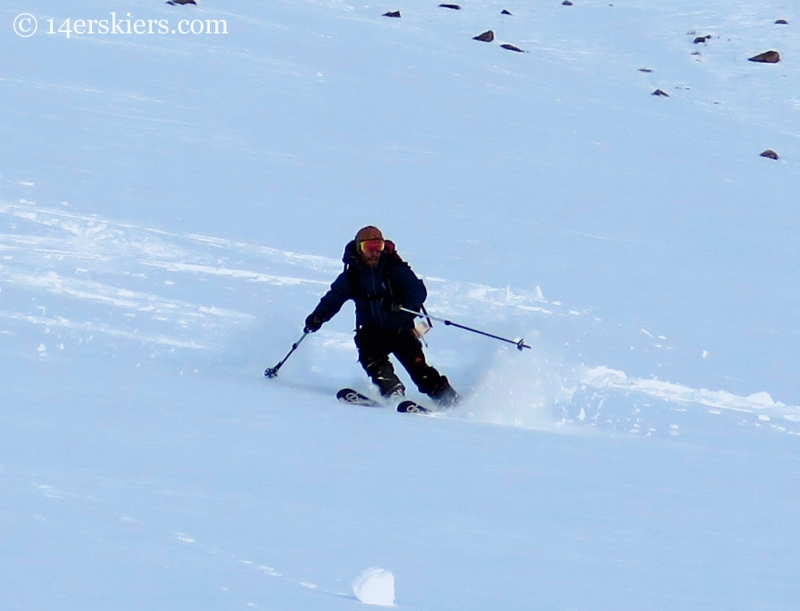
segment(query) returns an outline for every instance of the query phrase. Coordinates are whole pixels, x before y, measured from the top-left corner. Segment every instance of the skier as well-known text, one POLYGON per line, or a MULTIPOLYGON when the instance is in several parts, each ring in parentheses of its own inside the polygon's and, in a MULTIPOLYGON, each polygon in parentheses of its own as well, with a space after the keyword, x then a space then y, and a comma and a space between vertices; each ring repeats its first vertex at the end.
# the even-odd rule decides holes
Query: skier
POLYGON ((333 282, 330 289, 305 321, 305 333, 316 332, 337 313, 348 299, 355 301, 356 319, 356 332, 355 339, 360 363, 373 382, 378 386, 384 398, 404 396, 405 387, 397 376, 389 359, 392 353, 405 368, 420 391, 429 396, 442 407, 454 405, 460 398, 447 379, 426 362, 421 343, 414 330, 414 315, 403 311, 399 308, 419 311, 428 294, 423 282, 397 254, 393 242, 385 240, 380 230, 373 226, 366 226, 357 232, 355 239, 346 245, 343 260, 346 268, 333 282))

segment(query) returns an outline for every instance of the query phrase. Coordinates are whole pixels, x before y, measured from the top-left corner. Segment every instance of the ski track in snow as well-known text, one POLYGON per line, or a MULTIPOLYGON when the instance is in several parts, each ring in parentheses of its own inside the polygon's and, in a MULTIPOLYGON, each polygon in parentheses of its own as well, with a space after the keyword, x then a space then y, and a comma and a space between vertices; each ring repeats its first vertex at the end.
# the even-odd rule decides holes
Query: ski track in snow
MULTIPOLYGON (((209 236, 178 234, 42 206, 24 199, 16 203, 0 201, 4 232, 0 236, 0 333, 8 338, 20 335, 17 349, 47 359, 53 350, 65 353, 92 344, 103 352, 117 340, 133 341, 150 348, 152 357, 177 350, 210 351, 224 347, 234 333, 251 328, 266 313, 260 305, 285 302, 287 290, 302 290, 308 303, 313 305, 342 267, 338 259, 287 251, 209 236), (234 296, 243 294, 239 283, 249 284, 251 310, 224 297, 235 282, 234 296), (29 338, 25 328, 37 328, 45 335, 29 338)), ((649 435, 665 431, 672 436, 680 434, 680 424, 660 420, 657 428, 647 421, 653 406, 647 400, 662 402, 672 412, 691 410, 715 416, 725 413, 745 418, 742 423, 800 435, 800 408, 774 401, 766 391, 743 397, 721 390, 694 389, 677 383, 629 377, 626 373, 600 365, 560 367, 548 364, 547 354, 536 353, 532 363, 501 354, 459 412, 471 419, 515 426, 567 430, 586 425, 649 435), (642 398, 632 414, 616 414, 613 404, 614 393, 642 398)), ((597 320, 590 312, 580 311, 546 299, 538 287, 528 292, 426 277, 437 315, 474 320, 478 311, 487 324, 512 316, 527 328, 536 328, 545 316, 597 320)), ((325 354, 352 350, 349 337, 326 330, 315 348, 325 354)), ((670 349, 664 336, 643 329, 639 332, 657 349, 670 349)))
MULTIPOLYGON (((121 522, 136 526, 136 531, 127 531, 129 535, 144 540, 155 540, 165 544, 171 542, 191 550, 192 554, 208 556, 227 566, 229 571, 257 572, 269 579, 277 580, 290 587, 310 590, 320 594, 355 600, 351 592, 328 589, 303 577, 292 576, 286 571, 276 567, 276 563, 264 558, 252 559, 210 543, 204 542, 194 535, 185 531, 157 532, 148 520, 137 518, 134 511, 108 509, 105 505, 107 499, 103 493, 103 485, 108 482, 88 480, 70 480, 70 476, 51 472, 47 474, 12 470, 1 472, 9 484, 28 486, 35 494, 57 503, 67 504, 68 511, 91 508, 92 513, 102 520, 113 524, 121 522)), ((158 490, 140 489, 140 494, 158 494, 158 490)), ((222 591, 235 593, 229 586, 223 586, 222 591)), ((138 489, 142 483, 127 482, 138 489)), ((345 576, 335 581, 343 581, 350 576, 345 576)), ((249 606, 259 606, 256 602, 249 606)))
MULTIPOLYGON (((278 580, 292 587, 302 588, 326 595, 330 595, 350 599, 356 599, 350 592, 338 592, 322 587, 317 584, 304 579, 290 576, 271 566, 262 562, 251 560, 234 553, 222 549, 216 546, 199 542, 193 537, 185 533, 176 532, 172 534, 174 539, 184 544, 196 547, 198 552, 220 558, 233 565, 243 570, 252 571, 257 571, 268 578, 278 580)), ((252 603, 247 603, 251 606, 256 606, 252 603)), ((223 589, 228 592, 228 587, 223 589)))

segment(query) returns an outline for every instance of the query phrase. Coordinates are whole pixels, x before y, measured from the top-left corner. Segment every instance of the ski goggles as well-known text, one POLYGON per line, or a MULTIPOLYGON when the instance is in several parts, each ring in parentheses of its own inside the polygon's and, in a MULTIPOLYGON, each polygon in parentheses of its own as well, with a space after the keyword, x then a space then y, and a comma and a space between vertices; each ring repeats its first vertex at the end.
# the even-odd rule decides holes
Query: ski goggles
POLYGON ((385 247, 385 241, 380 238, 375 238, 371 239, 363 240, 358 243, 359 250, 363 253, 370 254, 374 254, 379 253, 383 251, 385 247))

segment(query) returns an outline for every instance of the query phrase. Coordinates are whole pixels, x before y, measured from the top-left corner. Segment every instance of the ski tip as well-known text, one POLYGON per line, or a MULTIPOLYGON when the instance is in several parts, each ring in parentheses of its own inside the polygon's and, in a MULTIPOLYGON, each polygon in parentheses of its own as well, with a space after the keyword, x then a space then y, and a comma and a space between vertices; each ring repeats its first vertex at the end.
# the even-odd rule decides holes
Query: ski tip
POLYGON ((349 396, 360 394, 354 390, 349 388, 343 388, 336 393, 336 398, 341 401, 345 401, 349 396))

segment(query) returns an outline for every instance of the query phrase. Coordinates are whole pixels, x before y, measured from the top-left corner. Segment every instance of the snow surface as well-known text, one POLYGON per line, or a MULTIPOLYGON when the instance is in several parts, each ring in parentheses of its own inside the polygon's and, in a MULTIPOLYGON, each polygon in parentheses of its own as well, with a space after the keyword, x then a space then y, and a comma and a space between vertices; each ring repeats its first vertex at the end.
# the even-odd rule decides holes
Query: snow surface
POLYGON ((362 607, 351 584, 369 567, 382 566, 396 579, 396 604, 403 609, 796 609, 800 594, 800 361, 798 215, 800 128, 798 9, 780 0, 537 2, 475 0, 454 11, 416 2, 347 3, 339 0, 199 1, 199 6, 90 0, 5 0, 0 12, 0 346, 0 609, 352 609, 362 607), (338 404, 332 398, 343 385, 372 391, 354 357, 351 306, 303 344, 272 381, 262 376, 300 336, 304 318, 341 268, 342 246, 365 224, 378 224, 428 284, 430 313, 532 344, 525 352, 438 323, 429 335, 428 356, 467 398, 460 408, 428 418, 338 404), (48 34, 49 22, 112 18, 226 20, 226 35, 48 34), (27 39, 14 34, 15 18, 33 13, 40 29, 27 39), (782 53, 779 65, 754 64, 746 59, 770 48, 782 53), (471 40, 487 28, 496 31, 493 44, 471 40), (777 161, 758 156, 767 147, 780 153, 777 161))

